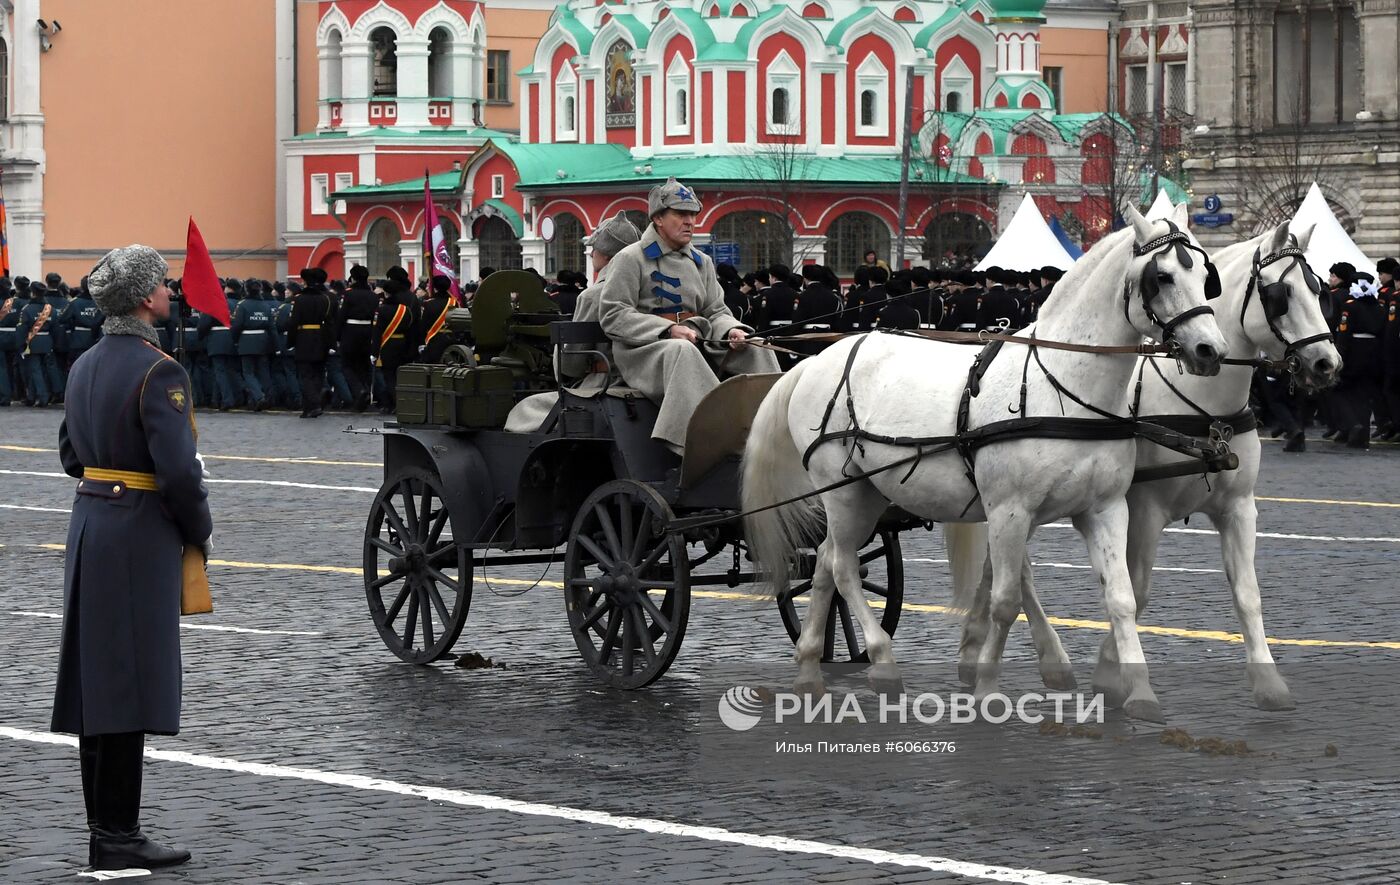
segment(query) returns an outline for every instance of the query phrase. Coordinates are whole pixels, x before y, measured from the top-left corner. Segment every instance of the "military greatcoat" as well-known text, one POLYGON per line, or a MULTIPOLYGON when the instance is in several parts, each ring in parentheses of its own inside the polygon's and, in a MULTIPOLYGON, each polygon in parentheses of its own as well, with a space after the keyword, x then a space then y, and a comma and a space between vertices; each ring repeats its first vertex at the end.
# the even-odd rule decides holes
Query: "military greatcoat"
POLYGON ((122 482, 82 480, 74 502, 66 546, 63 628, 52 730, 83 735, 131 732, 174 734, 179 730, 181 702, 181 662, 179 628, 183 547, 199 545, 211 536, 211 521, 201 468, 196 459, 189 378, 181 365, 143 338, 109 331, 73 365, 59 434, 60 456, 64 471, 75 478, 94 468, 154 474, 158 491, 141 491, 122 482))
POLYGON ((660 405, 660 414, 651 437, 684 447, 687 423, 698 404, 719 382, 706 357, 714 359, 723 375, 774 373, 780 371, 773 352, 751 347, 734 351, 719 344, 736 327, 752 334, 753 329, 737 320, 726 307, 712 259, 692 246, 672 251, 661 242, 654 226, 649 226, 639 241, 620 250, 610 261, 607 277, 600 286, 601 324, 612 342, 617 366, 626 384, 660 405), (704 340, 716 343, 702 349, 684 340, 668 337, 670 328, 679 321, 695 329, 704 340))

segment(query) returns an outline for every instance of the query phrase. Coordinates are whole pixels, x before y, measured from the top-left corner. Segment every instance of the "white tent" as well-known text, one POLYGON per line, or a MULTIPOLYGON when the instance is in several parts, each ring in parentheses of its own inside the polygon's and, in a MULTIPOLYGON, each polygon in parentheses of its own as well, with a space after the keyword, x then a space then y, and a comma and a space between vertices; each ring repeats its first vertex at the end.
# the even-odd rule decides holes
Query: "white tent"
POLYGON ((1358 271, 1365 271, 1375 276, 1376 270, 1374 262, 1359 249, 1343 228, 1320 191, 1315 181, 1289 225, 1289 230, 1296 234, 1311 225, 1315 225, 1306 253, 1308 263, 1313 270, 1325 279, 1330 265, 1339 262, 1351 263, 1358 271))
POLYGON ((1161 188, 1144 217, 1149 220, 1163 220, 1170 219, 1175 208, 1165 188, 1161 188))
POLYGON ((1031 196, 1027 194, 1008 225, 986 256, 974 268, 980 270, 994 267, 1025 272, 1048 266, 1068 270, 1075 262, 1049 228, 1031 196))

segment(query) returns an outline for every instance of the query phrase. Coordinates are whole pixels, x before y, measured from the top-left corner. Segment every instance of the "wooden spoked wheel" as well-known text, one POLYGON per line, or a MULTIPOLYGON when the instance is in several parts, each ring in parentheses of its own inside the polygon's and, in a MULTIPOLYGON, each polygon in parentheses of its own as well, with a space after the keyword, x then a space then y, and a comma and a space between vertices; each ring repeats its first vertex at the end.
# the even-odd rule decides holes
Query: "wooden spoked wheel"
POLYGON ((410 663, 427 664, 447 656, 460 634, 468 614, 472 585, 471 549, 457 544, 439 476, 430 471, 410 466, 399 470, 387 480, 376 495, 366 527, 363 550, 363 574, 370 615, 385 645, 399 658, 410 663))
MULTIPOLYGON (((859 554, 862 588, 872 604, 882 605, 881 626, 888 635, 893 636, 901 614, 904 578, 902 556, 898 533, 890 530, 876 533, 859 554)), ((838 592, 833 594, 832 611, 828 614, 822 659, 823 663, 868 664, 869 659, 863 634, 843 596, 838 592)), ((777 601, 784 625, 792 642, 798 641, 810 596, 815 559, 814 550, 803 551, 801 578, 794 581, 789 591, 779 596, 777 601)))
POLYGON ((683 538, 666 530, 673 513, 664 499, 650 486, 628 480, 611 481, 595 490, 581 506, 572 527, 565 558, 565 599, 570 627, 579 652, 591 672, 605 683, 623 689, 640 689, 664 675, 679 650, 687 624, 690 604, 688 559, 683 538))

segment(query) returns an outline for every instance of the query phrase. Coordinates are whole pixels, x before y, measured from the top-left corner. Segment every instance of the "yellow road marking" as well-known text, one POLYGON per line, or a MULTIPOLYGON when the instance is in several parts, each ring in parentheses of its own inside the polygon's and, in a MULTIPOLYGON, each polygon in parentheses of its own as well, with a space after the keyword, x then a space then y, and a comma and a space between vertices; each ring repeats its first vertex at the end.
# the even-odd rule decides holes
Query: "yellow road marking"
MULTIPOLYGON (((342 461, 318 459, 232 455, 209 455, 204 456, 207 461, 232 461, 315 465, 316 466, 347 466, 377 468, 383 467, 380 462, 353 461, 342 461)), ((0 450, 31 453, 58 454, 57 450, 5 444, 0 444, 0 450)))
MULTIPOLYGON (((313 572, 351 575, 359 577, 362 573, 360 568, 292 563, 267 563, 211 559, 210 566, 239 569, 313 572)), ((1332 640, 1269 637, 1269 644, 1277 646, 1332 648, 1368 648, 1400 651, 1400 641, 1332 640)), ((1239 633, 1138 624, 1138 633, 1191 639, 1243 643, 1245 638, 1239 633)), ((735 601, 770 602, 770 596, 736 591, 692 590, 691 597, 735 601)), ((1111 630, 1108 622, 1051 616, 1047 619, 1054 626, 1103 632, 1111 630)), ((950 606, 905 602, 902 611, 961 616, 962 611, 950 606)), ((538 586, 563 590, 563 583, 556 581, 538 581, 490 577, 490 583, 517 586, 538 586)), ((63 544, 38 544, 29 546, 47 550, 64 551, 63 544)), ((883 608, 883 602, 873 600, 872 607, 883 608)), ((1026 622, 1025 615, 1020 615, 1018 620, 1026 622)))

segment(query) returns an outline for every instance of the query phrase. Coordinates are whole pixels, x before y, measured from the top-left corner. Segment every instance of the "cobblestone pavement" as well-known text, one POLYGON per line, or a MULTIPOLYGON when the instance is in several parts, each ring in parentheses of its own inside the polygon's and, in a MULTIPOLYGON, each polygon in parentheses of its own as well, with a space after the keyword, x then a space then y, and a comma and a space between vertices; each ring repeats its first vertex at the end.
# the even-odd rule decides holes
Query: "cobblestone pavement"
MULTIPOLYGON (((358 567, 365 516, 381 476, 376 439, 337 432, 365 417, 201 414, 201 449, 209 456, 216 527, 215 614, 185 621, 185 710, 182 734, 148 742, 146 827, 193 849, 194 863, 151 879, 176 882, 914 882, 1351 883, 1400 881, 1400 794, 1390 720, 1400 661, 1400 447, 1354 452, 1320 443, 1293 457, 1266 443, 1258 557, 1267 625, 1300 706, 1291 713, 1260 713, 1251 702, 1217 540, 1203 520, 1175 527, 1162 544, 1152 602, 1142 639, 1169 725, 1130 724, 1111 711, 1103 726, 1075 735, 1024 724, 942 726, 923 735, 956 742, 954 755, 775 754, 771 726, 740 735, 720 725, 716 703, 726 687, 745 681, 781 688, 792 678, 791 648, 775 610, 750 593, 696 592, 684 648, 670 674, 649 689, 628 694, 603 688, 585 673, 570 636, 558 587, 477 586, 458 652, 479 651, 505 668, 411 667, 390 656, 369 622, 358 567), (1246 756, 1187 750, 1193 738, 1216 750, 1247 741, 1246 756)), ((0 786, 0 882, 64 881, 79 871, 85 844, 75 750, 46 735, 57 652, 64 538, 73 482, 57 475, 57 411, 0 410, 0 593, 0 736, 8 759, 0 786)), ((906 534, 907 605, 895 642, 910 681, 943 693, 955 691, 956 622, 934 608, 948 601, 941 533, 906 534)), ((1036 536, 1037 586, 1086 687, 1102 632, 1102 606, 1075 533, 1049 526, 1036 536)), ((1007 693, 1041 689, 1024 627, 1008 643, 1007 693)), ((515 582, 537 578, 543 567, 490 570, 515 582)))

